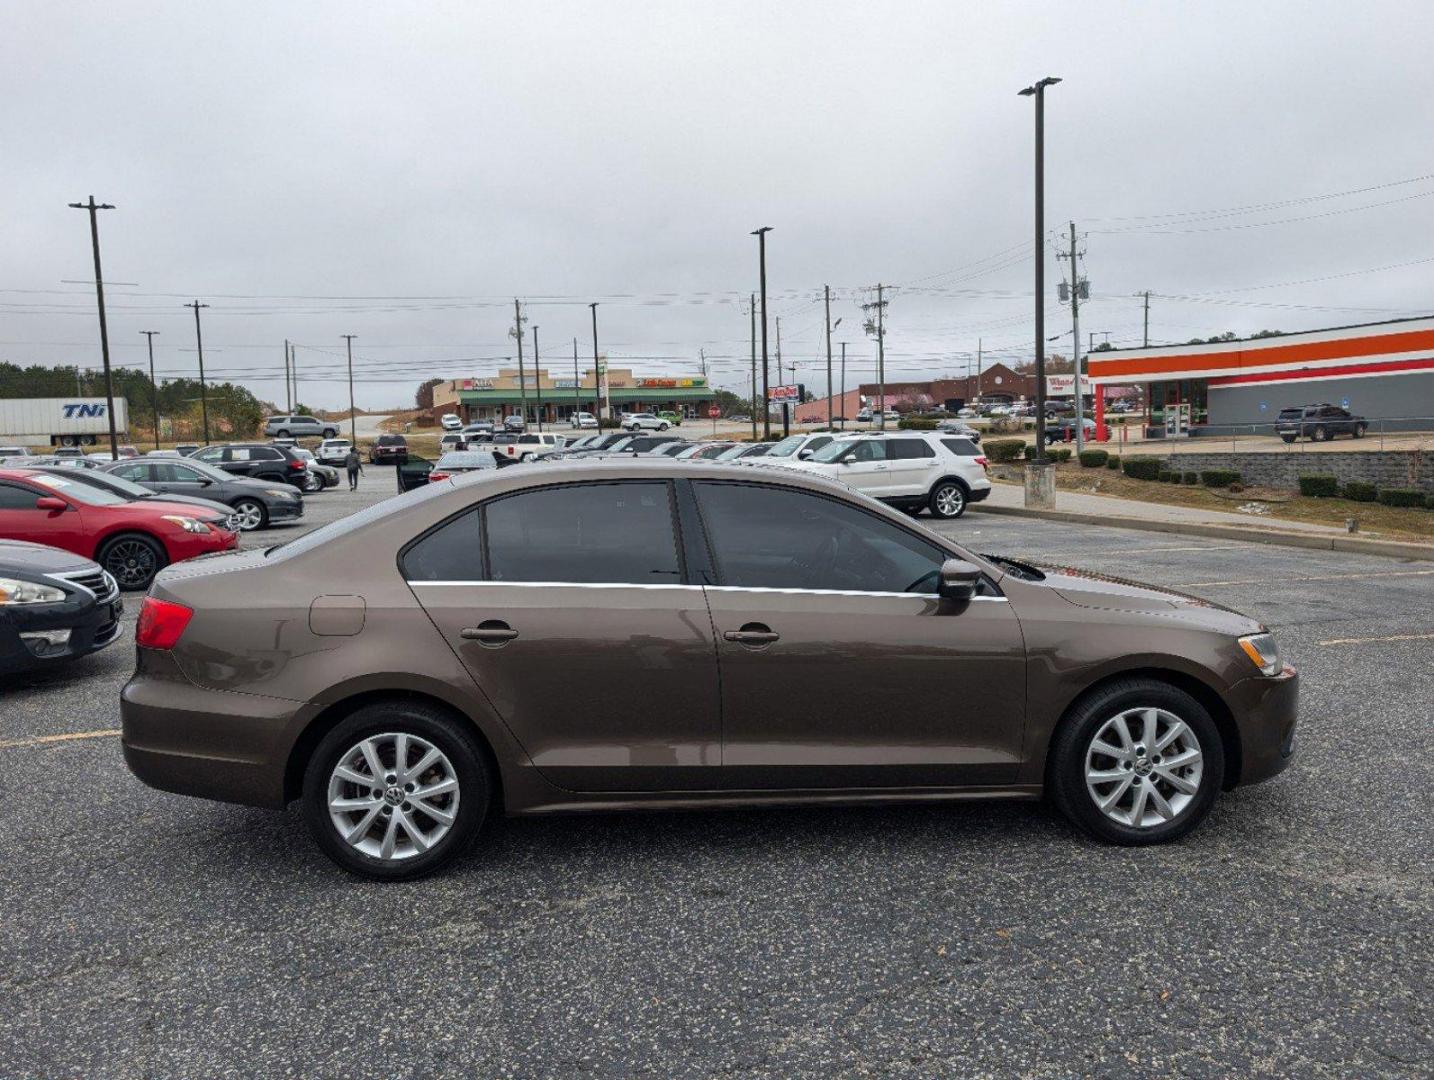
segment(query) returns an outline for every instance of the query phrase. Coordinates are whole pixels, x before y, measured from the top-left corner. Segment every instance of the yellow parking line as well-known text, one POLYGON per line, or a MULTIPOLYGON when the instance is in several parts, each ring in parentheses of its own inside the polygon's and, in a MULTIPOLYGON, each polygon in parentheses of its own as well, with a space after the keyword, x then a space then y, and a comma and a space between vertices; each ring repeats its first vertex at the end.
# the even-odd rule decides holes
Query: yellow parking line
POLYGON ((121 735, 121 731, 117 729, 96 730, 98 731, 40 736, 24 739, 0 741, 0 749, 5 749, 38 746, 82 740, 115 737, 121 735))
POLYGON ((1366 572, 1284 578, 1264 577, 1256 579, 1241 579, 1184 583, 1174 586, 1178 588, 1212 587, 1257 584, 1277 584, 1371 578, 1375 577, 1422 576, 1434 575, 1434 570, 1420 570, 1416 571, 1398 571, 1366 572))
POLYGON ((1434 640, 1434 633, 1421 633, 1359 638, 1345 638, 1324 640, 1316 643, 1321 646, 1341 645, 1428 640, 1434 640))

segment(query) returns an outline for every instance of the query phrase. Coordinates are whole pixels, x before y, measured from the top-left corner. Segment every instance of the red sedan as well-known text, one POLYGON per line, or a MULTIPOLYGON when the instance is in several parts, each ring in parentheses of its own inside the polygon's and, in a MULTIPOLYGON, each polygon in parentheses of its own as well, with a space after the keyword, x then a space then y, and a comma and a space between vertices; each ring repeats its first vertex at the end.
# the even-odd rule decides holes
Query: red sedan
POLYGON ((164 565, 208 552, 228 550, 236 546, 237 534, 224 528, 222 520, 190 505, 153 500, 132 501, 106 489, 81 484, 53 473, 22 469, 0 469, 0 538, 26 540, 60 548, 97 560, 125 589, 145 589, 164 565))

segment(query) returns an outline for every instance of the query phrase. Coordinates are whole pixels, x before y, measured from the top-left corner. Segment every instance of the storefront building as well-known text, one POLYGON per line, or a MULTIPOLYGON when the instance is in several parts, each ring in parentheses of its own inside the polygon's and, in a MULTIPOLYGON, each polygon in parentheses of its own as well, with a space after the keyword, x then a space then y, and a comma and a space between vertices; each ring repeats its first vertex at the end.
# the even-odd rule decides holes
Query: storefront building
POLYGON ((1434 430, 1434 317, 1335 328, 1208 344, 1093 352, 1087 356, 1088 379, 1098 387, 1115 383, 1144 385, 1146 392, 1146 423, 1151 432, 1175 435, 1233 434, 1273 424, 1281 408, 1318 404, 1338 405, 1391 430, 1434 430))
POLYGON ((495 377, 446 380, 434 388, 434 416, 455 412, 465 423, 483 420, 500 421, 506 416, 522 413, 530 423, 537 423, 540 413, 544 423, 567 423, 575 411, 605 416, 604 405, 610 406, 613 416, 623 412, 672 412, 685 419, 705 416, 714 394, 705 376, 634 376, 630 369, 606 368, 599 383, 598 374, 589 368, 578 377, 554 375, 547 369, 525 369, 521 374, 517 368, 502 368, 495 377))

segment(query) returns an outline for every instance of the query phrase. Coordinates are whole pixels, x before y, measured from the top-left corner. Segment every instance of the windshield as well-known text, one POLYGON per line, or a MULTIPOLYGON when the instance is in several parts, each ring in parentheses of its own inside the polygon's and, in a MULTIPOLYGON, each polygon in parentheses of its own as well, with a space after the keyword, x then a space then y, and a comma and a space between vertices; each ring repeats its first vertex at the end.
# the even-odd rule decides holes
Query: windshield
POLYGON ((724 461, 736 459, 746 453, 751 447, 741 444, 736 444, 716 455, 715 460, 724 461))
POLYGON ((216 482, 223 482, 235 479, 231 474, 192 457, 185 460, 186 468, 193 470, 206 478, 216 482))
POLYGON ((768 450, 765 456, 772 457, 786 457, 795 454, 808 436, 802 435, 793 435, 779 441, 768 450))
POLYGON ((829 463, 836 461, 842 457, 856 445, 856 440, 836 440, 817 450, 810 459, 816 462, 829 463))
POLYGON ((52 474, 31 476, 33 480, 54 490, 77 502, 90 505, 118 505, 131 501, 124 496, 108 489, 91 486, 68 478, 52 474))
POLYGON ((74 475, 82 477, 81 483, 88 483, 92 486, 108 489, 130 498, 152 498, 154 493, 140 485, 112 473, 102 472, 75 471, 74 475))

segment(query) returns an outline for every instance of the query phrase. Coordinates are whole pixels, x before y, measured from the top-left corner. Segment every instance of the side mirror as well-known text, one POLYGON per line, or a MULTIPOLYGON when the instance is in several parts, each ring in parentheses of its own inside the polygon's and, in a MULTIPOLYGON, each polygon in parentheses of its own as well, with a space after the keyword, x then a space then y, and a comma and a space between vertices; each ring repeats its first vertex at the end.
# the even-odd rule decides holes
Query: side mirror
POLYGON ((798 460, 807 460, 814 456, 814 451, 810 449, 804 449, 798 452, 798 460))
POLYGON ((940 568, 939 595, 944 598, 962 602, 968 601, 974 596, 981 577, 981 571, 979 567, 965 560, 952 558, 945 561, 940 568))
POLYGON ((69 509, 69 504, 63 499, 53 496, 39 496, 36 500, 35 506, 37 509, 54 512, 61 512, 69 509))

